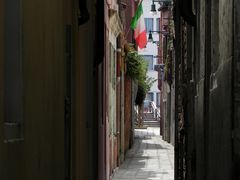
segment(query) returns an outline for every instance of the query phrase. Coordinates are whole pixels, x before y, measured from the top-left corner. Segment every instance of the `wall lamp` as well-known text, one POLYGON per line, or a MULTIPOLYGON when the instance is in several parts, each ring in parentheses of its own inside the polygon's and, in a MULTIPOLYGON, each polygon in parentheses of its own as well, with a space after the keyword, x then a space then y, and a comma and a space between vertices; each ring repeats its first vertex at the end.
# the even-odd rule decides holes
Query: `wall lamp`
POLYGON ((171 6, 172 2, 172 0, 152 0, 151 11, 150 9, 151 14, 156 15, 157 13, 156 9, 156 5, 153 3, 157 2, 161 5, 160 6, 158 10, 159 11, 160 11, 165 7, 171 6))
POLYGON ((152 43, 156 44, 159 48, 160 42, 160 41, 152 41, 152 43))
POLYGON ((169 32, 163 31, 149 31, 148 42, 154 42, 153 39, 152 33, 157 33, 165 35, 163 36, 168 36, 169 34, 169 32))

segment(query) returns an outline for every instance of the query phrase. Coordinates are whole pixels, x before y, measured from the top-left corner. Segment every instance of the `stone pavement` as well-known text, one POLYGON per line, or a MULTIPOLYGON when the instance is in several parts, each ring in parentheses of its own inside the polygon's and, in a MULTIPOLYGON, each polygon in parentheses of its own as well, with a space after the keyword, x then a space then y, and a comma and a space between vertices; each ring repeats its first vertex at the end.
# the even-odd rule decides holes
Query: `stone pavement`
POLYGON ((145 129, 135 129, 135 142, 132 149, 129 150, 123 163, 115 172, 112 180, 174 180, 174 150, 173 146, 162 140, 161 136, 159 134, 160 131, 159 128, 149 128, 145 129))

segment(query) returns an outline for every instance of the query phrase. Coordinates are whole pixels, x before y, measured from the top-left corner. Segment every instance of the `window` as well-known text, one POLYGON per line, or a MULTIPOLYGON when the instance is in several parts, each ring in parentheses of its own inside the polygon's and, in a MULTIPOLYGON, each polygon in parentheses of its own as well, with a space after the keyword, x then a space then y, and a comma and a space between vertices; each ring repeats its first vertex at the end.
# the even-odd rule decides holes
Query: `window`
POLYGON ((160 31, 160 18, 156 18, 156 31, 160 31))
POLYGON ((146 98, 144 99, 151 101, 155 100, 154 99, 154 94, 151 92, 150 92, 146 94, 146 98))
POLYGON ((5 14, 4 18, 5 22, 4 28, 5 32, 4 37, 4 48, 5 46, 4 53, 4 143, 18 141, 23 139, 23 94, 23 84, 22 61, 22 44, 21 46, 22 41, 21 36, 22 38, 21 27, 21 0, 5 0, 5 14))
POLYGON ((145 18, 145 22, 146 30, 147 32, 152 31, 153 31, 153 18, 145 18))
POLYGON ((148 70, 153 70, 153 55, 143 55, 144 59, 147 61, 148 65, 148 70))

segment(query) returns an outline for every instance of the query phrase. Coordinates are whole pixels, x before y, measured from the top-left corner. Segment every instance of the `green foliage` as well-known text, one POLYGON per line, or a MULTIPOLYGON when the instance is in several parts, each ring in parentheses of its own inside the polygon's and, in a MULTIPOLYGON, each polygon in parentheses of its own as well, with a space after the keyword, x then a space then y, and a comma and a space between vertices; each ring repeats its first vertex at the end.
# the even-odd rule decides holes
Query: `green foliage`
POLYGON ((125 60, 127 65, 127 70, 126 74, 138 83, 138 87, 137 96, 135 101, 136 105, 142 106, 140 105, 142 105, 145 98, 146 94, 150 89, 152 85, 156 80, 153 79, 155 78, 151 78, 147 77, 147 69, 148 65, 147 63, 142 56, 137 53, 136 51, 132 50, 133 51, 129 51, 127 55, 125 60))
POLYGON ((139 54, 135 51, 129 51, 127 54, 126 58, 127 70, 126 74, 134 80, 139 81, 141 81, 146 75, 148 65, 147 63, 142 56, 138 55, 139 54))
POLYGON ((153 83, 157 80, 151 77, 146 76, 144 80, 139 82, 138 85, 142 87, 143 87, 143 88, 145 91, 146 94, 150 89, 153 84, 153 83))
POLYGON ((142 81, 138 82, 138 88, 137 95, 135 101, 136 105, 140 106, 142 105, 147 93, 150 89, 153 84, 156 80, 157 79, 153 79, 155 78, 145 76, 145 79, 142 81))

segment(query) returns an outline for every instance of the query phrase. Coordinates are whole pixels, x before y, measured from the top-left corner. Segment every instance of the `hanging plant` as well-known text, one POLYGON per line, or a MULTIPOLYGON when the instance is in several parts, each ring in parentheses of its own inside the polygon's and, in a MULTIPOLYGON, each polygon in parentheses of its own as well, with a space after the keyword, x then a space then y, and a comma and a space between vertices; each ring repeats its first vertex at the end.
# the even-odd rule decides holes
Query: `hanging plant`
POLYGON ((157 79, 151 78, 153 77, 147 77, 146 75, 145 79, 142 80, 138 82, 138 88, 137 95, 135 100, 135 104, 139 106, 141 106, 143 103, 147 93, 150 89, 153 84, 157 79))
POLYGON ((147 77, 147 71, 148 65, 147 61, 132 48, 129 48, 129 46, 126 46, 126 48, 128 52, 126 56, 125 60, 127 67, 126 75, 128 76, 136 82, 137 82, 138 86, 137 96, 136 97, 135 101, 136 105, 140 106, 142 105, 147 93, 152 85, 156 80, 152 78, 147 77))
POLYGON ((129 51, 127 54, 125 61, 126 61, 127 69, 126 74, 131 78, 138 81, 146 76, 148 64, 147 63, 142 56, 141 56, 135 51, 129 51))

